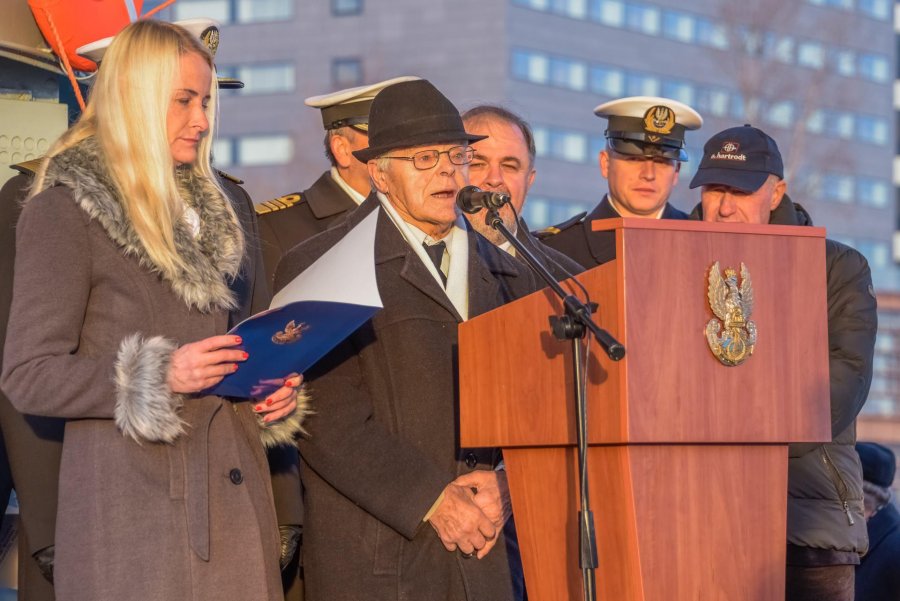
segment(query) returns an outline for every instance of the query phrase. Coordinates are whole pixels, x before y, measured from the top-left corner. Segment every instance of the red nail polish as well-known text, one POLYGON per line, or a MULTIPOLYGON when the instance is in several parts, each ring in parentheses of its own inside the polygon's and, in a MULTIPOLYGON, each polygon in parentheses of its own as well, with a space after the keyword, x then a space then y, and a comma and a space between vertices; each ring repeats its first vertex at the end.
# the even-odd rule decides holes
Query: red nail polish
POLYGON ((239 344, 242 342, 242 338, 237 336, 234 338, 235 344, 239 344))
POLYGON ((262 411, 263 407, 262 405, 257 405, 255 408, 256 411, 262 411))
POLYGON ((249 356, 250 355, 246 352, 243 352, 242 354, 242 358, 246 360, 249 356))
POLYGON ((265 402, 267 406, 272 405, 274 401, 273 400, 272 398, 267 398, 265 402))
POLYGON ((238 365, 233 363, 231 371, 233 372, 237 371, 238 367, 238 365))

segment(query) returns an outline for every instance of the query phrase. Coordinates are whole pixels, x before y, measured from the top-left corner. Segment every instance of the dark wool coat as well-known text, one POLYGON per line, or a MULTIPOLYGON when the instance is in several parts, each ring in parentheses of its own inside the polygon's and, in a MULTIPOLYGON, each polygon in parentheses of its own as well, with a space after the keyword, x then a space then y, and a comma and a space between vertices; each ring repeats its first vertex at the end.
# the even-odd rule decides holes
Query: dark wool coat
MULTIPOLYGON (((497 449, 462 449, 458 445, 457 330, 460 318, 445 293, 372 195, 346 222, 298 246, 283 259, 276 275, 276 289, 287 283, 371 211, 379 210, 375 244, 375 269, 384 308, 307 374, 317 410, 304 424, 309 433, 299 444, 305 493, 304 560, 308 601, 356 600, 466 600, 501 601, 512 598, 512 583, 504 539, 482 560, 467 559, 445 550, 433 528, 422 520, 445 486, 460 474, 476 469, 494 469, 499 458, 497 449)), ((469 234, 469 312, 472 317, 536 289, 536 283, 527 268, 471 230, 469 234)))
MULTIPOLYGON (((41 573, 32 557, 34 553, 53 545, 56 520, 59 466, 65 420, 22 414, 16 410, 4 392, 0 392, 0 427, 3 431, 4 448, 8 456, 19 507, 18 552, 18 596, 21 601, 52 601, 54 597, 52 585, 41 573)), ((22 202, 27 195, 32 182, 31 172, 23 170, 0 189, 0 370, 2 370, 2 349, 6 341, 7 324, 12 301, 15 252, 15 232, 22 202)))
MULTIPOLYGON (((564 223, 537 233, 543 243, 580 263, 586 270, 615 259, 615 231, 594 232, 591 225, 594 220, 621 217, 610 203, 607 195, 590 213, 580 215, 564 223)), ((681 220, 687 219, 688 215, 667 203, 660 218, 681 220)))
POLYGON ((290 249, 307 239, 325 230, 359 205, 332 179, 330 171, 325 171, 310 188, 301 192, 289 207, 277 210, 268 209, 267 204, 277 204, 278 200, 263 204, 258 208, 260 233, 267 278, 267 282, 271 285, 278 262, 290 249))
POLYGON ((868 553, 861 559, 860 565, 856 568, 855 597, 856 601, 897 601, 900 597, 900 512, 892 502, 886 506, 872 517, 867 524, 870 544, 868 553))
POLYGON ((278 565, 279 541, 261 433, 271 443, 289 440, 299 423, 293 418, 264 431, 248 403, 232 403, 220 397, 172 394, 165 383, 170 354, 177 345, 224 333, 234 302, 224 277, 242 261, 242 248, 234 243, 238 226, 223 197, 198 180, 182 180, 185 197, 194 201, 201 220, 201 232, 195 240, 184 223, 175 225, 176 246, 190 267, 174 274, 154 265, 130 227, 91 139, 55 157, 47 171, 46 190, 27 202, 18 223, 14 293, 0 385, 21 412, 67 418, 59 482, 60 491, 56 533, 56 590, 60 600, 137 599, 281 599, 278 565))

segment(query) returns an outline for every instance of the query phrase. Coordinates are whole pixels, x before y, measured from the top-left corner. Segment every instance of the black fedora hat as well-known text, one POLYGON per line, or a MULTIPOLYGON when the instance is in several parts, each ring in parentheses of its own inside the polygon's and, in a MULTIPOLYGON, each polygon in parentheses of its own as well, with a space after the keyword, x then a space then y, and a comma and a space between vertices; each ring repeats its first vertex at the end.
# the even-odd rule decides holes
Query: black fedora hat
POLYGON ((390 86, 378 93, 373 102, 369 114, 369 147, 353 152, 354 156, 363 163, 376 158, 393 149, 432 144, 460 142, 472 143, 488 137, 470 134, 465 131, 459 111, 449 100, 426 79, 399 83, 390 86))

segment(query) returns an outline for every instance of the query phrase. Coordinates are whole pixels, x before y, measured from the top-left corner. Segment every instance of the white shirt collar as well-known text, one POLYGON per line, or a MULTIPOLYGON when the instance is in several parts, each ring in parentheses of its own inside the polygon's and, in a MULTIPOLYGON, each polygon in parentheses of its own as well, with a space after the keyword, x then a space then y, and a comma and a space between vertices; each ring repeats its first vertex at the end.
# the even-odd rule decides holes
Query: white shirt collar
POLYGON ((446 286, 423 246, 424 241, 434 242, 431 238, 421 230, 402 219, 387 197, 379 192, 377 196, 382 206, 409 245, 445 292, 464 322, 468 317, 468 237, 466 219, 458 212, 457 219, 447 236, 441 240, 445 242, 450 260, 446 286))
POLYGON ((332 178, 339 187, 358 205, 360 205, 364 201, 366 197, 347 184, 339 174, 337 168, 332 167, 330 171, 332 178))
MULTIPOLYGON (((615 212, 621 217, 622 213, 619 209, 616 202, 611 195, 607 195, 610 204, 615 212)), ((647 218, 660 219, 665 209, 666 204, 665 202, 662 206, 653 217, 649 217, 647 218)))

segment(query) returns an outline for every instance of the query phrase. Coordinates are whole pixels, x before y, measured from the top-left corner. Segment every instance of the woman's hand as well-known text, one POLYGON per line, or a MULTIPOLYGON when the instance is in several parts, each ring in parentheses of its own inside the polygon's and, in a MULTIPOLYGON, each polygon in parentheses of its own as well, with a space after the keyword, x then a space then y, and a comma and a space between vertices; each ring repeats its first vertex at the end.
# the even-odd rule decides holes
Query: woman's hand
POLYGON ((224 377, 238 369, 238 363, 247 359, 248 353, 227 348, 241 343, 241 338, 231 335, 219 335, 183 345, 173 352, 166 381, 174 393, 196 393, 211 387, 220 382, 224 377))
POLYGON ((285 380, 283 386, 264 399, 254 401, 254 409, 257 413, 264 414, 263 421, 269 423, 283 418, 293 413, 297 406, 297 389, 300 385, 303 379, 301 375, 295 373, 288 376, 285 380))

